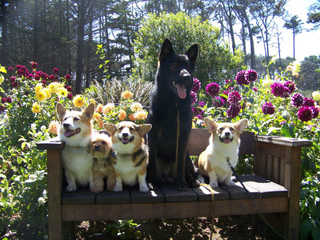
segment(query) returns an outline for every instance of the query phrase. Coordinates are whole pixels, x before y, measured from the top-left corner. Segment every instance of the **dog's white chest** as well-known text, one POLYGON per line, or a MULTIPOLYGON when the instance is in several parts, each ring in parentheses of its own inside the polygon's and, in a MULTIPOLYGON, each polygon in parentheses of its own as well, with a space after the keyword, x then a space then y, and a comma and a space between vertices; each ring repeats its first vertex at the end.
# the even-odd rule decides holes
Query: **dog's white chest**
POLYGON ((72 173, 80 184, 85 185, 88 183, 88 179, 92 170, 93 164, 93 158, 90 152, 89 154, 87 148, 77 148, 66 145, 62 152, 63 164, 64 168, 68 171, 72 173))
POLYGON ((125 184, 130 185, 134 185, 138 183, 138 176, 137 176, 140 169, 140 167, 135 167, 135 165, 132 159, 131 155, 121 155, 121 157, 117 156, 117 161, 114 165, 115 170, 119 173, 121 177, 125 184))

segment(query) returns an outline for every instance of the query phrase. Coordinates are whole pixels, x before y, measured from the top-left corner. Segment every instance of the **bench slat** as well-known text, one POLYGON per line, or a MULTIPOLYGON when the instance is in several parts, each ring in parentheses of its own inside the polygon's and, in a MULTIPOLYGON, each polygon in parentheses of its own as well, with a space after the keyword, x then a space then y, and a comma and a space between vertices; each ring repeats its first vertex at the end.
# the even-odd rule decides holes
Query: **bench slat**
MULTIPOLYGON (((101 192, 103 193, 96 194, 96 203, 99 204, 105 203, 103 204, 110 203, 130 203, 130 193, 129 188, 124 188, 123 191, 119 192, 107 191, 101 192)), ((88 191, 90 191, 89 188, 88 191)))
POLYGON ((164 202, 165 197, 164 196, 163 191, 162 193, 161 189, 151 190, 147 192, 140 192, 138 188, 138 186, 130 188, 131 202, 134 203, 149 203, 164 202))
POLYGON ((90 188, 78 188, 77 190, 73 192, 69 192, 63 191, 62 196, 62 203, 65 204, 91 204, 95 203, 95 198, 96 194, 91 192, 89 189, 90 188))
POLYGON ((198 199, 198 195, 191 189, 190 189, 187 191, 178 191, 176 188, 176 184, 160 184, 160 187, 163 193, 164 193, 166 203, 167 202, 186 202, 197 201, 198 199))

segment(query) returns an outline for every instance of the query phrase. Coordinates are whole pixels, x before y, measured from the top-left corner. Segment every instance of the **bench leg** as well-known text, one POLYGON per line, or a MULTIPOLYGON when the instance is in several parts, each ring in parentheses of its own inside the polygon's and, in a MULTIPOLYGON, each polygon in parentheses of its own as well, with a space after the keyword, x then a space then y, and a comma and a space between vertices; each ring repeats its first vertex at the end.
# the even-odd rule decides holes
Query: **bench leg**
POLYGON ((71 222, 64 222, 63 225, 63 230, 64 228, 63 234, 63 238, 61 239, 70 240, 74 240, 75 238, 75 222, 73 221, 71 222))

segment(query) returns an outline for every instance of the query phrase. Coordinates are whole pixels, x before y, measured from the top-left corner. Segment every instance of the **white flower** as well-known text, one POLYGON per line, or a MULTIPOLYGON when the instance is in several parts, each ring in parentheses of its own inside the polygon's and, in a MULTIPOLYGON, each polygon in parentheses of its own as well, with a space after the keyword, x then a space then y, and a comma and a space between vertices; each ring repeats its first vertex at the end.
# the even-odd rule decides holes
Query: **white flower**
POLYGON ((43 197, 39 197, 38 200, 39 205, 43 205, 45 203, 45 199, 43 197))
POLYGON ((45 132, 46 128, 46 126, 42 125, 40 129, 42 132, 45 132))
POLYGON ((37 179, 37 175, 35 174, 30 174, 29 177, 29 179, 33 181, 37 179))
POLYGON ((34 123, 32 124, 31 125, 31 130, 35 131, 36 129, 36 124, 34 123))

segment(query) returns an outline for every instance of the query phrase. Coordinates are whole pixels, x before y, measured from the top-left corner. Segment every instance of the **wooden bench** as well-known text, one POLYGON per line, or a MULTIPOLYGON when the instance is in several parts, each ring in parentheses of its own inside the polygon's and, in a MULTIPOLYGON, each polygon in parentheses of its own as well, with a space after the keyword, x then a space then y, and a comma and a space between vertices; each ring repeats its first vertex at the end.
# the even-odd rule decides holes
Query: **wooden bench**
MULTIPOLYGON (((88 188, 81 188, 74 192, 66 192, 63 183, 63 177, 61 153, 65 143, 52 139, 37 144, 38 149, 47 149, 48 185, 49 239, 74 239, 75 226, 74 221, 95 220, 140 219, 181 218, 210 216, 213 207, 210 191, 203 187, 183 192, 177 191, 174 185, 161 185, 159 189, 145 193, 138 192, 138 187, 125 188, 123 192, 104 192, 97 194, 90 192, 88 188)), ((256 136, 250 132, 244 132, 241 136, 240 154, 248 154, 253 155, 253 175, 240 175, 242 180, 254 199, 255 207, 238 181, 236 187, 221 187, 214 189, 215 197, 215 216, 242 215, 262 213, 272 225, 289 239, 299 239, 299 213, 300 179, 301 148, 312 145, 309 140, 288 138, 272 136, 256 136)), ((206 148, 208 143, 209 133, 206 129, 192 129, 189 141, 189 155, 198 155, 206 148)))

